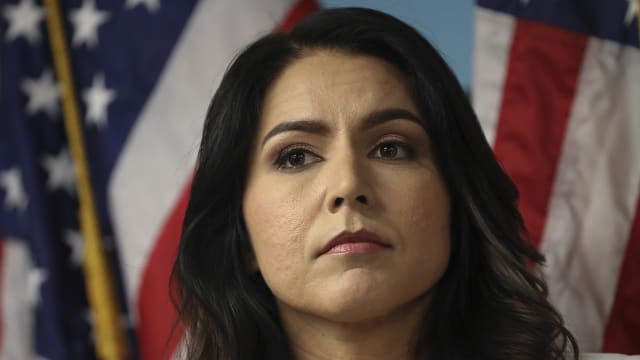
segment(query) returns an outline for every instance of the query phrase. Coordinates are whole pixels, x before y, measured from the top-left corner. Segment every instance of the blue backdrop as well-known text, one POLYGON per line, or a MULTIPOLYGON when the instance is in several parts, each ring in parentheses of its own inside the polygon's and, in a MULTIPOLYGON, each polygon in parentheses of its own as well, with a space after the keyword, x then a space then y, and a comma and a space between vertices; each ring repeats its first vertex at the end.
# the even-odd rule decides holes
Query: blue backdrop
POLYGON ((465 89, 469 89, 471 70, 471 61, 473 18, 473 10, 475 2, 471 0, 453 0, 445 1, 421 0, 320 0, 321 4, 327 7, 348 6, 368 7, 386 12, 395 16, 410 24, 418 30, 438 48, 452 68, 465 89))

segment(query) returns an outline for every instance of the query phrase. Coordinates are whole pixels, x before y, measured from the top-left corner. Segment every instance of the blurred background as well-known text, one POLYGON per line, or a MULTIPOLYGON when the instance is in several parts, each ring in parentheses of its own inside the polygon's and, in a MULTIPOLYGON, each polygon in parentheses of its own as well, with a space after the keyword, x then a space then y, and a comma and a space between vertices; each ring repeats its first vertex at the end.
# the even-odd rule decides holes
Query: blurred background
POLYGON ((638 0, 484 0, 472 1, 200 0, 2 0, 0 10, 0 359, 161 359, 172 355, 183 332, 174 326, 175 314, 169 295, 168 283, 186 204, 204 116, 210 99, 232 57, 255 38, 272 31, 286 31, 300 18, 323 7, 358 6, 374 8, 401 18, 425 35, 449 63, 472 102, 489 143, 521 192, 519 204, 531 240, 545 255, 548 263, 541 270, 549 283, 549 297, 579 341, 582 351, 640 354, 640 208, 640 52, 638 42, 638 0))
POLYGON ((346 7, 350 6, 367 7, 383 11, 397 17, 410 24, 418 30, 434 44, 454 71, 463 87, 469 90, 471 78, 472 58, 472 46, 474 19, 474 10, 475 4, 472 0, 438 1, 405 0, 401 1, 369 0, 348 0, 344 1, 334 0, 321 0, 320 4, 325 7, 346 7))

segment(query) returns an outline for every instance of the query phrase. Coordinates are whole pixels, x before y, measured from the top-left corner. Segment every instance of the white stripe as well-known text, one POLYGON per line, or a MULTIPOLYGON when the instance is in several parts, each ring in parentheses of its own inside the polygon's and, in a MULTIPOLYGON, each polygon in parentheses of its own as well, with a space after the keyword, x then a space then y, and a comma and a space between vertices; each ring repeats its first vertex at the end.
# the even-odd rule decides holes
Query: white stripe
POLYGON ((509 15, 480 7, 476 7, 475 14, 476 27, 474 43, 474 50, 473 89, 472 94, 474 107, 487 139, 490 144, 494 143, 500 111, 505 80, 508 69, 509 56, 515 28, 515 20, 509 15))
POLYGON ((110 209, 114 223, 129 301, 134 304, 147 259, 157 237, 191 175, 195 162, 196 154, 204 118, 209 101, 228 64, 236 53, 254 39, 273 30, 289 9, 294 1, 286 0, 254 1, 250 0, 220 0, 216 1, 201 1, 195 9, 151 97, 148 101, 124 148, 109 185, 110 209))
POLYGON ((12 239, 5 239, 1 245, 3 249, 2 269, 0 273, 2 275, 0 293, 2 300, 2 335, 0 347, 0 359, 31 359, 33 355, 34 321, 33 310, 29 301, 28 287, 24 283, 33 267, 30 252, 24 241, 12 239))
POLYGON ((588 43, 558 167, 541 248, 549 263, 544 270, 550 289, 550 298, 563 315, 569 327, 577 337, 582 351, 600 351, 608 316, 614 300, 620 268, 633 219, 640 182, 640 78, 640 50, 607 41, 592 39, 588 43))

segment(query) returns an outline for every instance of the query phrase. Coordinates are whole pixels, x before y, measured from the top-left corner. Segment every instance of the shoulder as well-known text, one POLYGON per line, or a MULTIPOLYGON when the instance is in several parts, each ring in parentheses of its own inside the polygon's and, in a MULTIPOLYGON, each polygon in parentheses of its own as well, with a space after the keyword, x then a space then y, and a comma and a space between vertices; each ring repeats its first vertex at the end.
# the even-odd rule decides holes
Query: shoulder
POLYGON ((593 353, 588 353, 586 354, 581 354, 580 359, 583 360, 640 360, 640 355, 629 355, 615 354, 593 353))

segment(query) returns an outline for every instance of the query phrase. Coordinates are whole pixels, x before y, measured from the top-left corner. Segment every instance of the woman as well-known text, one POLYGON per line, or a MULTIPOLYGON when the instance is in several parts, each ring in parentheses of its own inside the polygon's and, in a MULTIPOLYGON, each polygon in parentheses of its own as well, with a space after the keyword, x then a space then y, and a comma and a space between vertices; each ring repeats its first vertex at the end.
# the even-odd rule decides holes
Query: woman
POLYGON ((366 9, 333 9, 308 16, 289 33, 264 36, 241 53, 228 70, 209 107, 174 274, 178 292, 178 307, 187 330, 186 352, 189 359, 561 359, 579 357, 576 342, 546 298, 546 284, 531 270, 544 259, 526 240, 522 220, 516 208, 517 190, 497 163, 465 95, 448 66, 428 42, 409 26, 388 15, 366 9))

